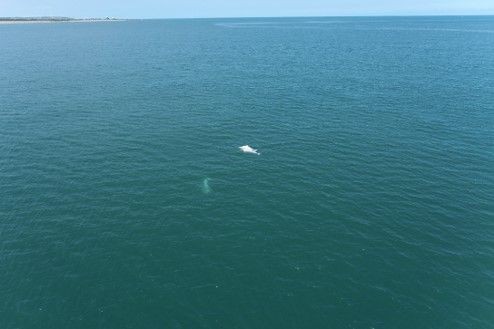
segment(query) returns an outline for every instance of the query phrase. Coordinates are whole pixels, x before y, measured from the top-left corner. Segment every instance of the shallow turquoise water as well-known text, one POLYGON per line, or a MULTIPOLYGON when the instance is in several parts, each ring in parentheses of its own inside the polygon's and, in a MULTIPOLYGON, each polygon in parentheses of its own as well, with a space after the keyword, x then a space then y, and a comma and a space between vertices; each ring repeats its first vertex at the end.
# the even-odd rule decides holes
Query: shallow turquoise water
POLYGON ((494 131, 494 17, 403 18, 337 18, 166 20, 79 24, 51 24, 0 26, 0 328, 489 328, 494 328, 494 131), (238 147, 247 143, 259 149, 261 156, 240 153, 238 147))

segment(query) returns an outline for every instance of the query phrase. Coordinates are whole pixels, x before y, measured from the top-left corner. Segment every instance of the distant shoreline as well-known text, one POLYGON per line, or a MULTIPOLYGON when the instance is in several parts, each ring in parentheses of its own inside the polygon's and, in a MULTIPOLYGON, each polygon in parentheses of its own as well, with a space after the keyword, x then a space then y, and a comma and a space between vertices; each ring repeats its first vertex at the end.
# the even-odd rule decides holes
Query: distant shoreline
POLYGON ((201 17, 164 17, 160 18, 156 17, 136 18, 129 19, 125 18, 115 18, 111 17, 101 18, 89 18, 53 17, 47 16, 35 17, 0 17, 0 25, 11 24, 31 24, 62 23, 79 23, 102 22, 118 22, 132 20, 138 21, 147 20, 201 20, 224 19, 277 19, 328 18, 412 18, 457 17, 494 17, 494 14, 439 14, 409 15, 403 14, 405 15, 340 15, 320 16, 316 15, 312 16, 238 16, 223 17, 221 16, 201 17))
POLYGON ((108 22, 123 21, 123 19, 111 18, 89 18, 83 19, 63 17, 0 17, 0 24, 36 24, 59 23, 80 23, 103 22, 108 22))

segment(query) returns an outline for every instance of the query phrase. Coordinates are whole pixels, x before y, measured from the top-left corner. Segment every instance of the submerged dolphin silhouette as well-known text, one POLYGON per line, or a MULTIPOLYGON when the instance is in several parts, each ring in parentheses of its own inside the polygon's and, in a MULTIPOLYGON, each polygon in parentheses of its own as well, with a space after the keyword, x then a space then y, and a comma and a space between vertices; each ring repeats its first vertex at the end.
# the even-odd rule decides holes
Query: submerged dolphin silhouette
POLYGON ((209 185, 210 178, 205 178, 202 183, 201 189, 204 194, 208 194, 212 192, 212 190, 210 186, 209 185))
POLYGON ((244 145, 244 146, 239 147, 240 150, 245 153, 255 154, 260 155, 260 153, 256 150, 258 149, 255 149, 248 145, 244 145))

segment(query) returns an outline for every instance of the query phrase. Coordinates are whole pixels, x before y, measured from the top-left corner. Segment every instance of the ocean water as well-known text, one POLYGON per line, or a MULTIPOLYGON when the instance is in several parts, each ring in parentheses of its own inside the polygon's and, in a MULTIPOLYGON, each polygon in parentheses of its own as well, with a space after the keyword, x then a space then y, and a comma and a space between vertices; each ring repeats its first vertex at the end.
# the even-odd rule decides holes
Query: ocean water
POLYGON ((58 24, 0 25, 0 329, 103 328, 411 328, 494 328, 494 17, 340 18, 165 20, 58 24), (249 144, 262 155, 244 154, 237 147, 249 144))

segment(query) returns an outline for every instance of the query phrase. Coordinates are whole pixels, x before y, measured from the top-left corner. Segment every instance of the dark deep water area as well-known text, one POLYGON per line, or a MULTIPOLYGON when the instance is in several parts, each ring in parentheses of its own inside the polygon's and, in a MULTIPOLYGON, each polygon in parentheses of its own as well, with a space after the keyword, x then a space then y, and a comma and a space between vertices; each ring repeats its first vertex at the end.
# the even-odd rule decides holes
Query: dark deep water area
POLYGON ((224 19, 206 20, 153 20, 89 23, 0 25, 0 329, 105 328, 255 328, 494 329, 494 17, 363 17, 355 18, 224 19), (243 154, 237 147, 248 144, 260 150, 261 155, 243 154))

